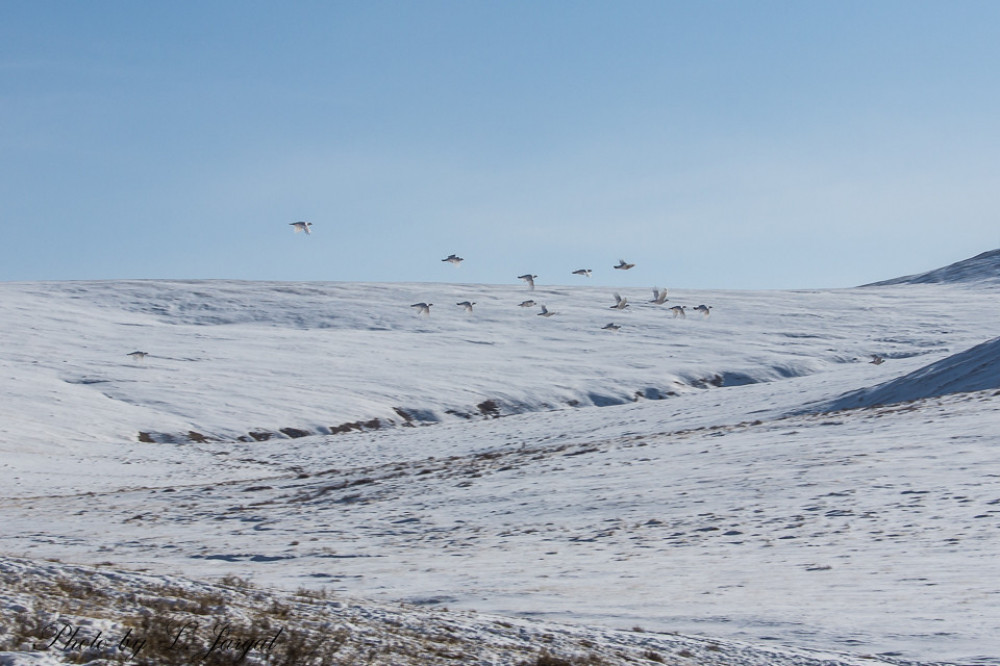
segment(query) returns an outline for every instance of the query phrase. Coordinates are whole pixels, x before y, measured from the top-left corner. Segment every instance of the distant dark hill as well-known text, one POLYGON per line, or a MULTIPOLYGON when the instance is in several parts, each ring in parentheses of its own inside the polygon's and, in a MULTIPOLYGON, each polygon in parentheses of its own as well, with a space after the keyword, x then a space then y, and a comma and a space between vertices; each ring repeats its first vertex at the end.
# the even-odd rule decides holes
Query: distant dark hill
POLYGON ((1000 281, 1000 250, 993 250, 959 262, 934 270, 924 273, 896 278, 864 285, 864 287, 909 284, 956 283, 965 283, 987 281, 1000 281))

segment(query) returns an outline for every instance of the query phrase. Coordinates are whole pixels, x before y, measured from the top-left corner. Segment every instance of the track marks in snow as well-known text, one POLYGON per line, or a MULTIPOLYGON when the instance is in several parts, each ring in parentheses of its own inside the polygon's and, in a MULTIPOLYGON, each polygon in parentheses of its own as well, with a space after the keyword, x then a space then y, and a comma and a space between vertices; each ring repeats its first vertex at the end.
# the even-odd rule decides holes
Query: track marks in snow
MULTIPOLYGON (((1000 602, 998 591, 982 590, 982 579, 999 573, 994 556, 1000 517, 1000 471, 976 424, 985 413, 1000 414, 1000 404, 992 394, 969 394, 892 407, 803 416, 601 438, 519 437, 515 429, 505 441, 441 445, 432 457, 413 450, 368 466, 338 447, 341 438, 326 439, 326 453, 289 472, 222 484, 140 489, 91 496, 6 501, 4 509, 20 525, 54 522, 60 528, 45 535, 29 529, 13 530, 0 541, 7 551, 101 561, 105 546, 131 565, 215 573, 251 564, 261 579, 292 587, 326 581, 344 590, 390 599, 450 598, 448 605, 526 614, 543 609, 554 617, 614 623, 629 617, 649 626, 690 629, 696 618, 712 631, 761 638, 763 622, 778 622, 766 632, 791 641, 844 649, 856 640, 873 649, 920 645, 942 619, 923 617, 916 606, 938 607, 942 617, 960 618, 976 638, 998 629, 987 619, 1000 602), (869 604, 878 598, 895 620, 862 612, 845 618, 837 608, 869 604), (912 633, 892 641, 900 617, 912 633), (597 589, 618 589, 617 595, 593 597, 597 589), (971 595, 985 597, 977 606, 964 605, 971 595), (725 623, 707 621, 725 609, 725 623), (84 510, 70 522, 55 520, 84 510), (803 639, 804 624, 816 631, 803 639)), ((470 429, 444 427, 439 432, 460 438, 462 432, 507 432, 502 419, 470 429)), ((273 443, 254 444, 260 453, 273 443)))

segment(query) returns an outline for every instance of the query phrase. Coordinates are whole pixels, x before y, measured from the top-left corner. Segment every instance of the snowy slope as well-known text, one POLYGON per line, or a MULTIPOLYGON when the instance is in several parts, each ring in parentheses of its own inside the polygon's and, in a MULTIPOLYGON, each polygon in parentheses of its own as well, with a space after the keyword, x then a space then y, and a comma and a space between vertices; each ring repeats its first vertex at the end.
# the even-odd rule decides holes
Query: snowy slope
POLYGON ((996 338, 874 387, 852 391, 836 399, 822 404, 817 408, 827 410, 836 410, 904 402, 962 392, 980 391, 990 389, 1000 389, 1000 338, 996 338))
POLYGON ((922 291, 743 292, 677 293, 666 306, 652 305, 644 292, 625 293, 635 304, 624 312, 612 310, 613 289, 488 287, 469 285, 399 285, 159 282, 0 284, 0 364, 5 400, 0 409, 0 446, 47 448, 61 444, 150 439, 185 441, 202 437, 230 440, 328 433, 363 424, 380 427, 581 406, 617 404, 697 390, 707 386, 748 384, 822 372, 879 353, 896 358, 939 354, 989 338, 980 309, 993 302, 989 292, 966 294, 932 289, 922 291), (713 315, 672 318, 670 304, 694 305, 711 301, 713 315), (532 298, 559 314, 548 319, 517 303, 532 298), (419 318, 409 306, 420 301, 436 303, 429 318, 419 318), (472 315, 453 304, 467 298, 478 302, 472 315), (138 363, 125 355, 138 349, 151 355, 138 363), (610 321, 623 325, 619 332, 601 330, 610 321))
MULTIPOLYGON (((78 562, 113 562, 150 572, 211 578, 234 573, 266 586, 324 588, 348 595, 614 627, 702 634, 725 639, 916 659, 990 663, 1000 657, 1000 561, 995 557, 1000 521, 1000 464, 995 454, 1000 402, 991 392, 964 394, 904 408, 749 420, 746 413, 779 400, 768 384, 687 395, 673 401, 540 414, 387 432, 257 443, 216 458, 213 481, 128 488, 87 494, 5 500, 0 552, 36 559, 52 557, 78 562), (261 470, 256 477, 224 483, 231 458, 256 459, 261 470), (706 415, 726 409, 733 422, 706 415)), ((790 389, 810 393, 809 378, 799 378, 790 389)))
POLYGON ((207 578, 233 573, 279 589, 325 588, 356 597, 605 626, 700 633, 723 639, 914 660, 995 661, 1000 657, 1000 589, 996 588, 1000 481, 994 450, 1000 410, 994 391, 942 395, 902 406, 812 415, 802 409, 861 388, 899 380, 895 394, 915 397, 930 385, 972 391, 965 369, 995 362, 994 342, 973 353, 961 353, 994 338, 997 285, 914 285, 829 291, 672 293, 666 306, 648 303, 652 293, 623 291, 632 307, 613 311, 614 288, 491 286, 127 281, 0 284, 0 554, 37 560, 48 558, 207 578), (713 305, 710 316, 673 317, 667 306, 713 305), (558 313, 549 319, 517 304, 530 297, 558 313), (421 318, 409 305, 434 302, 430 317, 421 318), (468 299, 477 302, 472 314, 453 304, 468 299), (151 354, 142 362, 125 356, 136 349, 151 354))
POLYGON ((945 267, 923 273, 891 279, 870 284, 864 286, 884 286, 906 284, 963 283, 975 283, 996 281, 1000 280, 1000 250, 993 250, 981 254, 974 257, 951 264, 945 267))
POLYGON ((375 604, 304 590, 293 593, 267 592, 234 578, 212 584, 179 577, 149 575, 0 557, 0 664, 7 666, 49 666, 66 663, 111 664, 131 663, 143 665, 208 663, 259 666, 263 664, 409 666, 451 665, 502 666, 579 663, 624 666, 639 663, 697 663, 703 666, 880 666, 900 662, 829 653, 653 633, 641 629, 624 631, 565 625, 493 615, 375 604), (224 617, 224 625, 211 624, 224 617))

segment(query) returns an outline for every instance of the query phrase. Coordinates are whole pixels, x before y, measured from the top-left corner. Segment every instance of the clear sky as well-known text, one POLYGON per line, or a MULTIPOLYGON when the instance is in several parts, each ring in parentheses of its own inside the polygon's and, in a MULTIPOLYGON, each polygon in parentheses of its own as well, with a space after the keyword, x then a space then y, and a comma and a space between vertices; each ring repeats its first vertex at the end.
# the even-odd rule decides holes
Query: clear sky
POLYGON ((536 1, 178 2, 0 0, 0 280, 176 278, 517 283, 521 272, 537 273, 540 284, 583 282, 569 271, 592 267, 591 284, 709 288, 803 288, 847 286, 932 269, 1000 246, 1000 2, 953 1, 536 1), (311 220, 313 235, 293 234, 289 222, 311 220), (453 251, 467 259, 458 269, 440 260, 453 251), (637 264, 629 273, 611 270, 620 257, 637 264))

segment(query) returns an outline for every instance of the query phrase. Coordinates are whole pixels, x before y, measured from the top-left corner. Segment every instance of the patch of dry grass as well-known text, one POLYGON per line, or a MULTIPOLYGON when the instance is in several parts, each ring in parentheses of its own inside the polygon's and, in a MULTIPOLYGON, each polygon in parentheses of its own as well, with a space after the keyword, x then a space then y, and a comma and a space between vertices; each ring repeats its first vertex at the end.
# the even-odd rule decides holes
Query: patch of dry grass
POLYGON ((703 666, 730 664, 712 643, 677 652, 680 646, 664 636, 635 627, 631 632, 618 632, 618 638, 564 631, 552 625, 530 625, 514 618, 478 618, 474 614, 347 603, 324 590, 271 591, 257 588, 237 575, 212 583, 68 565, 37 563, 0 557, 0 651, 58 653, 60 663, 96 666, 187 666, 191 664, 266 666, 432 666, 485 663, 501 666, 620 666, 636 664, 699 664, 703 666))

